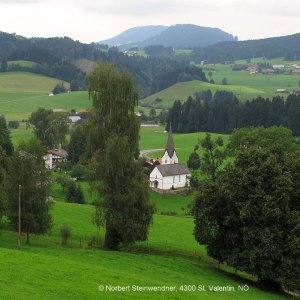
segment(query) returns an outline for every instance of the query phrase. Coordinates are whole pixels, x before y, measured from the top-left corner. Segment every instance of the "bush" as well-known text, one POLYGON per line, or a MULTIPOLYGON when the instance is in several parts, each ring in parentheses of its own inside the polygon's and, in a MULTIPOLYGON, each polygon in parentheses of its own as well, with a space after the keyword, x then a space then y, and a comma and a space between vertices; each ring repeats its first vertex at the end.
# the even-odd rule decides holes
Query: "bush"
POLYGON ((85 202, 84 194, 83 193, 80 184, 78 187, 74 181, 72 183, 70 182, 67 187, 66 202, 71 203, 73 203, 84 204, 85 202))
POLYGON ((13 129, 18 129, 20 124, 19 125, 19 121, 9 121, 8 124, 8 128, 13 129))
POLYGON ((86 167, 80 164, 75 165, 72 169, 71 173, 71 177, 78 179, 83 179, 85 177, 86 171, 86 167))
POLYGON ((66 245, 68 240, 71 236, 71 229, 69 225, 67 224, 63 224, 61 227, 61 245, 66 245))

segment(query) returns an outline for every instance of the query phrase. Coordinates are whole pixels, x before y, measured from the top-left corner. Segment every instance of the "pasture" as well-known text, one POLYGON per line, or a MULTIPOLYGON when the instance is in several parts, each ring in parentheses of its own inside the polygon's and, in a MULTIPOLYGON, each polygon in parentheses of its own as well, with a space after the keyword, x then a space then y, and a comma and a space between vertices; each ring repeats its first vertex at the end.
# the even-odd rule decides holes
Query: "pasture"
MULTIPOLYGON (((166 145, 168 133, 165 131, 164 127, 160 126, 161 127, 142 127, 140 131, 140 149, 164 149, 166 145)), ((202 132, 197 133, 179 134, 173 133, 173 138, 176 149, 177 154, 180 162, 185 164, 187 161, 189 156, 193 151, 200 138, 200 140, 205 137, 206 133, 202 132)), ((229 135, 219 134, 211 134, 212 138, 215 139, 218 137, 222 137, 225 144, 229 142, 229 135)), ((159 152, 150 153, 149 156, 154 157, 161 157, 164 151, 157 151, 159 152)))
MULTIPOLYGON (((217 64, 212 64, 210 65, 198 65, 206 74, 208 80, 213 79, 216 84, 212 84, 194 80, 195 81, 183 82, 177 83, 170 87, 143 99, 143 102, 159 107, 167 108, 172 106, 173 102, 176 100, 180 100, 185 101, 189 96, 193 96, 196 92, 210 89, 213 93, 218 90, 222 90, 232 92, 241 100, 250 100, 259 96, 271 98, 279 94, 275 93, 277 89, 284 89, 290 91, 299 89, 300 76, 296 75, 274 74, 270 75, 266 75, 259 73, 251 74, 247 71, 232 71, 231 65, 217 64), (223 78, 227 79, 228 84, 223 86, 222 82, 223 78), (164 100, 161 102, 155 102, 156 97, 164 100), (211 77, 208 73, 211 72, 211 77)), ((298 62, 289 62, 285 61, 281 58, 269 60, 264 60, 261 58, 255 58, 250 61, 253 64, 261 62, 267 62, 271 64, 283 64, 300 63, 298 62)), ((240 61, 236 61, 237 64, 245 64, 247 60, 242 60, 240 61)), ((278 95, 286 97, 286 94, 280 94, 278 95)))
MULTIPOLYGON (((88 245, 91 238, 97 234, 96 230, 90 221, 93 209, 92 205, 81 205, 56 202, 53 208, 54 226, 50 235, 42 236, 32 236, 30 245, 22 244, 21 250, 16 249, 16 234, 7 230, 2 231, 0 237, 0 255, 1 263, 0 282, 1 296, 5 299, 129 299, 137 298, 142 299, 231 299, 235 296, 239 299, 284 299, 279 295, 263 291, 257 288, 255 282, 248 279, 242 279, 215 267, 213 262, 205 253, 205 248, 197 244, 192 235, 193 222, 191 218, 162 216, 155 215, 148 242, 139 242, 133 247, 123 248, 121 252, 115 252, 92 248, 88 245), (117 292, 99 291, 99 285, 104 285, 176 286, 177 292, 117 292), (60 226, 66 222, 71 226, 72 236, 65 247, 60 246, 60 226), (180 291, 180 286, 185 284, 190 285, 205 285, 207 290, 203 292, 186 292, 180 291), (236 291, 226 292, 209 292, 209 285, 233 286, 236 291), (238 291, 238 285, 248 284, 250 288, 247 292, 238 291)), ((103 236, 103 230, 100 230, 100 240, 103 236)))

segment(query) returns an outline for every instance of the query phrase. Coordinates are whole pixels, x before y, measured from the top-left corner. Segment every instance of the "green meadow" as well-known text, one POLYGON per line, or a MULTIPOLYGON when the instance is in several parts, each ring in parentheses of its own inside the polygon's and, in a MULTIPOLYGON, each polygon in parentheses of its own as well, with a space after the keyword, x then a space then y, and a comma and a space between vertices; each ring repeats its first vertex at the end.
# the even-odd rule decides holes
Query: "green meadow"
MULTIPOLYGON (((180 100, 185 101, 189 96, 193 96, 196 92, 210 89, 213 93, 219 90, 223 90, 232 92, 241 100, 250 100, 259 96, 271 98, 279 94, 275 93, 277 89, 284 89, 291 91, 295 89, 299 89, 300 76, 296 75, 274 74, 270 75, 266 75, 259 73, 251 74, 247 71, 232 71, 231 65, 217 64, 213 65, 199 65, 204 71, 208 80, 213 79, 216 84, 212 84, 199 81, 180 82, 170 87, 143 99, 143 102, 152 105, 166 108, 171 107, 175 100, 180 100), (223 78, 227 79, 228 84, 223 86, 222 82, 223 78), (155 102, 156 97, 164 100, 161 102, 155 102), (209 76, 209 72, 211 72, 212 76, 209 76)), ((271 64, 287 64, 296 63, 300 64, 298 61, 290 62, 285 61, 281 58, 270 60, 264 60, 260 58, 251 59, 251 63, 268 62, 271 64)), ((234 63, 245 64, 247 60, 241 60, 234 63)), ((281 94, 282 97, 287 95, 281 94)))
MULTIPOLYGON (((32 236, 30 245, 26 245, 23 238, 21 251, 16 249, 16 233, 3 229, 0 236, 0 257, 1 263, 0 282, 1 298, 6 299, 233 299, 284 299, 280 295, 261 290, 252 279, 234 276, 224 265, 218 270, 214 263, 205 253, 205 248, 197 244, 192 236, 193 222, 191 218, 183 217, 175 217, 155 215, 148 241, 138 243, 134 246, 125 248, 118 252, 107 251, 90 247, 89 242, 97 233, 90 220, 93 210, 92 205, 81 205, 56 202, 53 208, 54 226, 50 235, 42 236, 32 236), (101 285, 128 286, 136 285, 143 286, 175 286, 176 292, 138 292, 128 291, 120 292, 98 291, 101 285), (66 247, 60 246, 60 226, 66 223, 71 227, 72 235, 66 247), (181 285, 206 286, 206 291, 184 292, 180 290, 181 285), (209 292, 209 286, 233 286, 236 291, 226 292, 209 292), (238 290, 238 285, 250 287, 247 292, 238 290)), ((103 237, 103 230, 100 230, 100 241, 103 237)))
MULTIPOLYGON (((250 87, 236 84, 226 85, 217 84, 212 84, 200 81, 195 80, 191 81, 185 82, 180 82, 173 85, 172 86, 150 96, 142 100, 142 102, 156 106, 167 108, 172 106, 173 102, 176 100, 180 100, 185 101, 189 96, 193 96, 196 92, 210 89, 213 93, 219 90, 223 90, 234 93, 237 95, 241 95, 245 98, 250 99, 255 98, 256 96, 264 94, 264 91, 255 87, 250 87), (164 101, 156 103, 155 101, 156 97, 161 99, 164 101)), ((212 77, 214 78, 214 74, 212 77)))
MULTIPOLYGON (((140 150, 151 149, 164 149, 166 144, 168 134, 162 126, 157 127, 142 127, 140 131, 140 150)), ((206 133, 202 132, 197 133, 183 134, 173 134, 173 138, 176 149, 177 154, 181 163, 186 163, 190 154, 192 153, 198 141, 205 137, 206 133)), ((212 138, 215 139, 218 137, 222 137, 225 144, 229 142, 229 135, 219 134, 211 134, 212 138)), ((150 153, 149 156, 154 157, 161 157, 164 151, 157 151, 159 152, 150 153)))

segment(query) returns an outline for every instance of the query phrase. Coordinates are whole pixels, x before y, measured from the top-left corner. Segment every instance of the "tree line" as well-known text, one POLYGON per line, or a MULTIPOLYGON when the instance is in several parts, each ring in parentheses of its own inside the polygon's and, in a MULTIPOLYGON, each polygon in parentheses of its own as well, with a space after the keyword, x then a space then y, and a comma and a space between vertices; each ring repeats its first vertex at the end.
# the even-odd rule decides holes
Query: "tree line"
POLYGON ((300 36, 298 32, 297 34, 279 37, 255 40, 243 41, 224 42, 201 48, 194 48, 194 52, 191 56, 191 59, 200 63, 201 61, 205 60, 211 63, 223 63, 227 61, 232 61, 246 59, 250 59, 256 57, 265 57, 269 59, 280 57, 284 57, 285 60, 289 60, 291 61, 300 59, 300 52, 299 48, 300 36))
POLYGON ((190 97, 183 103, 179 100, 175 101, 168 115, 168 124, 172 124, 173 131, 177 133, 205 132, 226 133, 230 133, 237 128, 253 126, 260 126, 269 127, 274 125, 279 126, 285 126, 291 129, 294 135, 300 136, 300 95, 289 95, 285 101, 283 97, 276 96, 271 99, 259 97, 250 101, 239 101, 232 93, 224 91, 217 91, 214 95, 209 91, 204 91, 196 94, 195 98, 190 97))

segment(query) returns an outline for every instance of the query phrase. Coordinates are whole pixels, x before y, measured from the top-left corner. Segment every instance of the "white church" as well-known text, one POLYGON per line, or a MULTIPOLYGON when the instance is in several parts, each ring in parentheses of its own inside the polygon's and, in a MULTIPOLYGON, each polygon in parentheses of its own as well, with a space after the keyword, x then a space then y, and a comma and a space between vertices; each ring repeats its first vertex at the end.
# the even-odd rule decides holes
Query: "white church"
POLYGON ((156 166, 150 174, 150 187, 159 189, 163 190, 167 190, 180 188, 184 187, 189 186, 189 180, 191 173, 186 165, 180 164, 176 153, 173 140, 172 131, 171 126, 170 128, 168 138, 165 150, 163 155, 161 164, 156 166))

